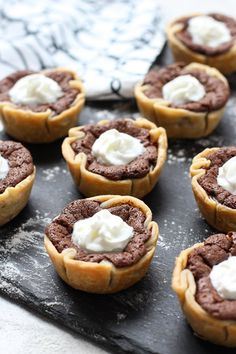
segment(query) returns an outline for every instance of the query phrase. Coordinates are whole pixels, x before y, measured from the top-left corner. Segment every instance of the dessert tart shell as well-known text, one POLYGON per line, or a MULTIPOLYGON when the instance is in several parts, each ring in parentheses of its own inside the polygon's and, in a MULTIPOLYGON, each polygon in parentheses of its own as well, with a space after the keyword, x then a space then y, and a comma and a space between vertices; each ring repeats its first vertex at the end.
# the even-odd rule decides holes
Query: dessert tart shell
POLYGON ((206 173, 206 168, 210 167, 210 160, 206 159, 208 155, 215 152, 221 148, 208 148, 203 151, 194 157, 192 164, 190 168, 190 174, 192 178, 192 188, 195 199, 202 214, 208 223, 216 229, 223 232, 236 231, 236 210, 223 205, 216 200, 210 197, 207 193, 201 186, 198 182, 198 179, 206 173))
POLYGON ((196 335, 202 339, 207 340, 216 344, 229 347, 236 347, 236 321, 232 320, 220 320, 213 317, 204 310, 195 300, 196 286, 195 280, 192 272, 188 269, 186 267, 189 254, 196 248, 203 246, 203 243, 199 243, 181 252, 179 256, 176 259, 175 266, 172 278, 172 287, 178 297, 183 312, 196 335))
MULTIPOLYGON (((138 128, 145 128, 149 130, 152 142, 156 142, 158 145, 158 151, 157 162, 154 168, 150 170, 148 174, 141 178, 134 178, 114 181, 98 174, 88 171, 86 167, 87 160, 87 156, 83 153, 76 154, 71 146, 73 142, 84 137, 84 133, 80 130, 84 127, 82 126, 70 129, 69 136, 64 141, 62 145, 62 153, 67 163, 69 169, 77 187, 85 196, 89 197, 104 194, 130 195, 141 198, 150 192, 155 185, 158 179, 165 162, 167 154, 167 139, 165 130, 162 128, 157 128, 154 124, 143 118, 140 118, 135 121, 131 120, 138 128)), ((101 120, 98 124, 104 125, 109 121, 107 120, 101 120)))
POLYGON ((55 268, 59 275, 67 284, 76 289, 79 289, 86 292, 103 294, 114 293, 127 288, 131 286, 143 278, 147 271, 154 254, 158 235, 158 226, 156 222, 152 221, 152 214, 150 209, 141 201, 133 197, 127 196, 121 196, 108 195, 104 196, 98 196, 91 199, 101 202, 101 208, 107 208, 118 204, 129 203, 142 210, 146 217, 144 225, 147 229, 151 231, 151 236, 146 242, 147 253, 136 263, 126 267, 118 268, 115 265, 108 261, 103 261, 99 263, 82 261, 74 259, 76 252, 73 248, 64 249, 60 254, 46 235, 45 238, 45 246, 48 253, 55 268))
MULTIPOLYGON (((189 110, 178 108, 169 107, 169 102, 161 98, 149 98, 144 94, 149 85, 142 85, 142 81, 135 86, 135 94, 136 100, 139 110, 143 116, 153 122, 158 126, 164 127, 166 130, 167 136, 171 138, 190 139, 195 139, 209 135, 218 125, 224 113, 225 106, 218 110, 207 112, 194 112, 189 110)), ((225 77, 216 69, 203 64, 195 63, 191 63, 184 68, 189 69, 195 69, 205 71, 209 76, 213 76, 223 81, 228 87, 228 83, 225 77)))
MULTIPOLYGON (((9 135, 20 141, 30 143, 49 143, 67 135, 69 129, 77 124, 77 118, 84 105, 85 99, 85 93, 83 85, 80 79, 75 72, 64 68, 56 68, 52 71, 64 71, 73 74, 74 79, 69 82, 71 88, 80 89, 74 101, 71 106, 60 114, 52 116, 52 112, 49 108, 46 112, 34 112, 30 110, 25 110, 17 108, 12 102, 0 102, 0 113, 5 130, 9 135)), ((52 70, 44 70, 41 73, 51 72, 52 70)))
MULTIPOLYGON (((209 56, 202 54, 196 52, 190 49, 181 41, 177 38, 176 34, 184 29, 184 25, 180 23, 176 23, 177 19, 173 20, 175 21, 170 22, 166 29, 167 36, 168 40, 168 44, 176 61, 182 61, 187 64, 192 62, 196 62, 208 65, 216 68, 224 74, 230 74, 236 70, 236 41, 233 45, 227 52, 217 55, 213 56, 209 56)), ((195 13, 188 16, 193 17, 201 15, 205 15, 202 13, 195 13)))
POLYGON ((34 167, 34 172, 20 182, 14 187, 7 187, 5 191, 0 195, 0 226, 4 225, 11 220, 20 213, 20 211, 24 208, 28 201, 31 191, 35 178, 36 172, 36 168, 34 167))

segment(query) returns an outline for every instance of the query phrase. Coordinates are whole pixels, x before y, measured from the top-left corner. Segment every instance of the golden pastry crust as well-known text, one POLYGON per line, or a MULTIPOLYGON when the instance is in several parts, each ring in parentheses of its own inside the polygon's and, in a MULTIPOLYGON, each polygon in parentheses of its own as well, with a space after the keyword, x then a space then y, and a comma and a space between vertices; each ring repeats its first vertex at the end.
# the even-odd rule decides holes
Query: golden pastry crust
MULTIPOLYGON (((23 110, 16 108, 12 102, 0 102, 0 113, 6 132, 17 140, 29 143, 49 143, 67 135, 69 129, 77 124, 77 118, 84 105, 85 99, 85 93, 83 85, 80 79, 75 72, 65 68, 56 68, 52 71, 61 71, 72 73, 74 79, 69 82, 71 87, 79 90, 75 100, 69 108, 57 115, 51 116, 51 110, 49 109, 44 112, 34 112, 30 110, 23 110)), ((52 70, 44 70, 41 73, 51 72, 52 70)))
POLYGON ((0 196, 0 226, 4 225, 11 220, 20 213, 20 211, 24 208, 28 201, 30 194, 35 178, 36 170, 35 166, 33 173, 19 183, 14 187, 8 187, 0 196))
POLYGON ((196 334, 203 339, 210 341, 216 344, 231 347, 236 347, 236 321, 230 320, 219 320, 213 317, 204 310, 195 300, 196 286, 195 280, 191 271, 186 268, 188 256, 194 249, 203 245, 203 243, 199 243, 181 252, 176 261, 172 279, 172 289, 176 292, 184 314, 196 334))
POLYGON ((236 210, 228 207, 209 197, 207 193, 201 186, 198 182, 198 179, 206 173, 206 168, 210 167, 210 160, 206 159, 208 155, 214 153, 221 148, 208 148, 203 151, 194 157, 192 164, 190 168, 190 174, 192 178, 192 188, 194 195, 195 199, 202 214, 208 223, 216 229, 223 232, 227 232, 236 230, 236 210))
MULTIPOLYGON (((233 45, 228 51, 222 54, 213 56, 209 56, 202 54, 196 52, 190 49, 182 42, 177 38, 176 34, 184 29, 184 25, 180 23, 176 23, 180 18, 169 23, 166 30, 168 40, 168 44, 176 61, 183 61, 187 64, 193 62, 197 62, 202 64, 206 64, 212 66, 216 68, 220 71, 225 74, 230 74, 236 70, 236 41, 233 45)), ((204 15, 203 13, 195 13, 188 16, 189 17, 194 17, 204 15)))
POLYGON ((127 196, 121 196, 108 195, 104 196, 98 196, 91 199, 101 202, 101 208, 107 208, 120 204, 131 204, 140 209, 141 209, 146 216, 146 219, 144 224, 147 229, 151 231, 151 235, 145 244, 147 252, 137 263, 130 266, 119 268, 115 267, 110 261, 103 261, 100 263, 86 262, 74 259, 76 252, 73 248, 64 249, 60 254, 46 235, 45 238, 45 246, 55 268, 61 278, 73 288, 88 292, 104 294, 109 293, 114 293, 127 288, 131 286, 143 278, 147 271, 155 251, 156 244, 158 236, 158 226, 156 222, 152 221, 152 214, 150 209, 141 201, 133 197, 127 196))
MULTIPOLYGON (((156 142, 158 145, 158 151, 157 162, 154 168, 150 170, 148 174, 142 178, 137 178, 114 181, 98 174, 92 173, 86 169, 87 157, 84 153, 76 154, 71 146, 73 142, 84 137, 84 133, 80 130, 84 127, 82 126, 70 129, 69 136, 64 141, 62 145, 62 153, 67 163, 69 169, 78 188, 84 195, 89 197, 101 194, 107 194, 130 195, 141 198, 152 190, 158 179, 165 162, 167 154, 167 139, 165 131, 163 128, 157 128, 154 124, 143 118, 140 118, 135 121, 131 120, 138 128, 145 128, 149 130, 152 142, 156 142)), ((103 120, 97 123, 103 125, 109 121, 103 120)))
MULTIPOLYGON (((209 112, 194 112, 189 110, 178 108, 169 107, 169 102, 164 100, 163 98, 149 98, 144 94, 149 85, 142 85, 142 83, 138 83, 135 87, 135 96, 139 110, 143 116, 152 121, 158 126, 166 128, 167 136, 173 138, 180 138, 195 139, 209 135, 218 125, 224 113, 225 106, 218 110, 209 112)), ((226 79, 217 69, 198 63, 192 63, 184 67, 189 70, 194 69, 204 71, 210 76, 216 77, 224 82, 228 87, 228 83, 226 79)))

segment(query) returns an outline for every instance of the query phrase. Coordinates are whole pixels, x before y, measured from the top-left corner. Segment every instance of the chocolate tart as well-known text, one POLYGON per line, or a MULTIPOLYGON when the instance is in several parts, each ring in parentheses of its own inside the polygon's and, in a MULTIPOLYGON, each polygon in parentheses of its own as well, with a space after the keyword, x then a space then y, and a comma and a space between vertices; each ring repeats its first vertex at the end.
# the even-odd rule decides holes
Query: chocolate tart
POLYGON ((81 81, 75 72, 64 68, 55 68, 38 72, 56 81, 62 88, 64 95, 54 103, 30 105, 14 104, 10 98, 8 92, 18 80, 34 72, 28 70, 15 72, 4 79, 0 81, 0 112, 5 129, 8 134, 18 140, 29 143, 49 143, 67 135, 69 129, 77 124, 77 118, 84 105, 85 97, 84 89, 81 81))
POLYGON ((138 107, 142 115, 156 124, 155 125, 165 127, 168 137, 194 139, 209 135, 216 127, 219 123, 223 115, 224 111, 229 95, 229 86, 226 79, 217 69, 198 63, 193 63, 186 65, 183 63, 176 63, 161 69, 154 69, 149 72, 141 83, 138 83, 135 88, 135 95, 138 107), (182 105, 176 106, 165 100, 162 96, 162 86, 168 82, 181 75, 185 75, 190 74, 198 79, 205 88, 206 94, 202 99, 196 102, 192 102, 182 105))
POLYGON ((156 222, 152 221, 152 214, 150 209, 141 201, 133 197, 127 196, 119 196, 107 195, 75 201, 66 206, 61 215, 55 218, 46 230, 45 245, 47 251, 56 270, 61 278, 72 287, 87 292, 104 294, 117 292, 131 286, 140 280, 146 273, 154 254, 158 235, 158 226, 156 222), (127 245, 123 252, 116 253, 112 252, 102 253, 88 253, 72 243, 71 239, 71 235, 74 223, 79 219, 83 219, 93 215, 101 209, 107 209, 112 213, 119 216, 130 225, 133 225, 134 231, 134 235, 127 245))
POLYGON ((204 217, 209 224, 219 231, 227 232, 231 230, 236 230, 236 197, 231 194, 218 185, 216 180, 218 172, 218 168, 230 158, 236 155, 236 148, 227 148, 208 148, 203 151, 194 157, 190 170, 190 174, 192 178, 192 188, 196 201, 201 212, 204 217), (229 156, 227 156, 227 149, 229 152, 229 156))
POLYGON ((30 152, 21 144, 16 142, 10 141, 0 141, 0 152, 3 157, 8 160, 9 166, 9 171, 6 177, 0 180, 0 226, 4 225, 18 215, 25 206, 27 204, 34 181, 36 172, 32 159, 30 152))
POLYGON ((202 339, 207 340, 216 344, 231 347, 236 347, 236 300, 224 300, 213 287, 210 279, 209 274, 213 265, 217 264, 225 260, 231 255, 235 255, 236 233, 229 233, 228 235, 222 234, 213 235, 206 239, 204 243, 199 243, 181 252, 176 259, 172 280, 172 287, 177 295, 184 314, 187 320, 193 329, 196 335, 202 339))
POLYGON ((224 22, 231 32, 231 41, 222 44, 215 48, 207 47, 209 46, 196 45, 192 42, 191 37, 187 32, 188 20, 196 16, 205 15, 202 13, 196 13, 194 14, 176 19, 167 26, 167 30, 168 44, 176 61, 183 61, 187 64, 193 62, 204 64, 215 67, 223 73, 226 74, 230 74, 236 70, 236 22, 234 18, 215 13, 208 15, 219 21, 224 22))
POLYGON ((130 119, 122 119, 113 121, 103 120, 95 125, 82 126, 73 128, 69 131, 69 136, 64 141, 62 145, 62 152, 77 187, 84 195, 89 197, 101 194, 109 194, 130 195, 141 198, 152 190, 158 179, 165 162, 167 153, 167 140, 164 128, 157 128, 154 124, 143 118, 140 118, 134 121, 130 119), (138 138, 143 142, 146 149, 144 153, 137 158, 126 165, 114 166, 107 168, 103 165, 97 163, 91 155, 91 145, 102 132, 114 128, 122 132, 125 132, 138 138), (91 129, 93 129, 92 139, 90 142, 91 134, 91 129))

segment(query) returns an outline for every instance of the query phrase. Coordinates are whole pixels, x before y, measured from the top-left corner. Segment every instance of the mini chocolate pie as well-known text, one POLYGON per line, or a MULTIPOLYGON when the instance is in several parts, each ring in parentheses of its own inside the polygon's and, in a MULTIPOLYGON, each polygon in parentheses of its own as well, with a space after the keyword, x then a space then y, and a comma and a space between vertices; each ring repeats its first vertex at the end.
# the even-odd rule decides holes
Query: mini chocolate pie
POLYGON ((231 230, 236 230, 236 196, 217 183, 220 169, 231 159, 236 155, 236 147, 224 147, 222 148, 207 148, 199 154, 194 157, 192 164, 190 168, 190 172, 192 179, 192 187, 195 198, 199 208, 204 217, 209 224, 218 230, 221 231, 227 232, 231 230))
POLYGON ((183 63, 175 63, 161 69, 156 68, 151 70, 146 76, 142 82, 136 85, 135 90, 135 95, 139 109, 143 116, 147 118, 166 129, 168 137, 181 138, 197 138, 209 135, 216 127, 219 123, 223 115, 226 103, 229 97, 229 86, 227 80, 218 70, 202 64, 194 63, 187 65, 183 63), (172 90, 169 95, 164 95, 165 89, 172 90), (180 99, 182 93, 182 102, 180 99), (176 86, 171 88, 170 85, 176 86))
POLYGON ((0 112, 5 129, 7 133, 18 140, 30 143, 48 143, 65 136, 70 128, 76 125, 78 116, 84 104, 85 99, 84 88, 79 78, 76 73, 70 70, 61 68, 45 70, 39 72, 35 72, 27 70, 15 72, 0 81, 0 112))
POLYGON ((24 208, 28 201, 31 190, 34 182, 36 170, 34 166, 31 154, 21 143, 10 141, 0 141, 0 226, 4 225, 16 216, 24 208))
POLYGON ((93 293, 114 293, 131 286, 140 280, 145 274, 153 257, 158 236, 158 225, 152 219, 152 215, 150 209, 141 201, 133 197, 127 196, 99 196, 87 199, 74 201, 67 205, 59 216, 58 215, 46 229, 45 244, 46 249, 60 277, 68 284, 74 288, 93 293), (123 228, 132 229, 132 234, 125 246, 118 250, 103 251, 101 247, 106 247, 112 237, 111 243, 114 247, 115 242, 122 239, 123 228), (116 220, 111 222, 106 217, 102 221, 98 215, 105 212, 111 218, 119 219, 122 225, 116 225, 116 220), (81 246, 85 233, 88 238, 91 250, 89 251, 81 246), (79 243, 73 238, 76 226, 81 223, 87 226, 81 228, 77 235, 79 243), (108 238, 105 243, 106 233, 113 232, 108 238), (90 221, 96 217, 96 221, 90 221))
MULTIPOLYGON (((202 243, 197 244, 181 252, 176 259, 175 267, 172 280, 172 286, 178 297, 184 314, 196 334, 203 339, 210 341, 216 344, 231 347, 236 347, 236 299, 230 298, 229 293, 224 297, 224 291, 221 295, 219 292, 225 290, 222 286, 217 288, 215 286, 215 281, 225 282, 225 278, 222 281, 223 273, 221 278, 211 277, 215 267, 223 266, 222 262, 236 260, 231 257, 236 255, 236 232, 231 232, 227 234, 218 234, 210 236, 202 243)), ((227 287, 231 287, 230 281, 227 287)), ((234 277, 231 282, 234 283, 234 277)))
MULTIPOLYGON (((65 139, 62 145, 62 152, 65 159, 76 184, 79 190, 86 196, 93 196, 101 194, 108 194, 131 195, 138 197, 142 197, 151 191, 157 181, 166 159, 167 149, 167 140, 164 128, 158 128, 152 123, 142 118, 140 118, 134 121, 130 119, 120 119, 111 121, 103 120, 96 124, 89 125, 72 128, 69 132, 69 137, 65 139), (114 149, 114 153, 122 149, 119 158, 121 162, 115 165, 111 163, 101 162, 93 152, 93 148, 97 142, 111 132, 113 135, 108 139, 113 139, 114 134, 121 134, 121 143, 115 147, 112 140, 108 149, 103 151, 103 159, 107 159, 110 153, 110 149, 114 149), (129 155, 129 141, 126 149, 126 141, 123 142, 123 133, 131 139, 135 139, 135 147, 133 147, 134 153, 141 147, 140 154, 126 163, 124 162, 129 155)), ((101 145, 100 150, 106 146, 107 138, 101 145)), ((115 160, 115 156, 111 162, 115 160)))
POLYGON ((176 61, 183 61, 187 64, 193 62, 197 62, 215 67, 223 73, 228 74, 234 72, 236 69, 236 19, 217 13, 213 13, 206 15, 200 13, 176 19, 168 25, 167 30, 168 43, 172 51, 174 57, 176 61), (196 22, 197 17, 199 22, 196 22), (219 42, 219 36, 221 39, 219 42))

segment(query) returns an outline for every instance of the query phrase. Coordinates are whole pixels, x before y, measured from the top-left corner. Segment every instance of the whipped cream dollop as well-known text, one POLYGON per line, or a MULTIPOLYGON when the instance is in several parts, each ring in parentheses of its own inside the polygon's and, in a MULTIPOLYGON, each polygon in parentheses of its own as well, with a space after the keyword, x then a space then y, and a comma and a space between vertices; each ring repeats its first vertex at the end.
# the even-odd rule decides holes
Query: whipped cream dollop
POLYGON ((99 163, 106 165, 122 165, 127 164, 143 153, 144 153, 145 149, 139 139, 133 137, 128 134, 122 133, 115 129, 110 129, 100 135, 100 136, 95 142, 92 147, 92 153, 96 158, 99 163))
POLYGON ((236 300, 236 256, 231 256, 226 260, 214 266, 213 267, 210 274, 210 279, 213 286, 220 296, 225 299, 232 300, 236 300))
POLYGON ((168 101, 174 104, 179 105, 194 101, 198 101, 204 97, 205 93, 205 89, 198 79, 193 76, 189 74, 187 75, 183 75, 179 76, 165 84, 162 89, 163 98, 168 101))
POLYGON ((103 252, 118 252, 123 251, 130 240, 133 236, 133 228, 125 222, 118 216, 111 214, 108 210, 104 209, 96 213, 91 217, 78 221, 74 224, 72 236, 72 240, 74 244, 79 246, 83 249, 90 253, 103 252))
POLYGON ((231 34, 228 28, 223 22, 215 20, 215 19, 209 16, 197 16, 192 18, 188 22, 188 31, 192 38, 193 43, 210 47, 214 48, 222 44, 231 40, 231 34))
POLYGON ((24 77, 18 80, 9 92, 10 97, 12 102, 19 104, 39 104, 52 103, 54 102, 63 95, 63 91, 58 83, 54 80, 42 74, 32 74, 24 77))
POLYGON ((236 195, 236 156, 235 156, 231 158, 228 161, 220 167, 218 172, 217 181, 218 185, 222 187, 226 190, 234 195, 236 195))
POLYGON ((7 175, 9 170, 9 167, 8 160, 1 156, 1 153, 0 156, 0 180, 4 179, 7 175))

